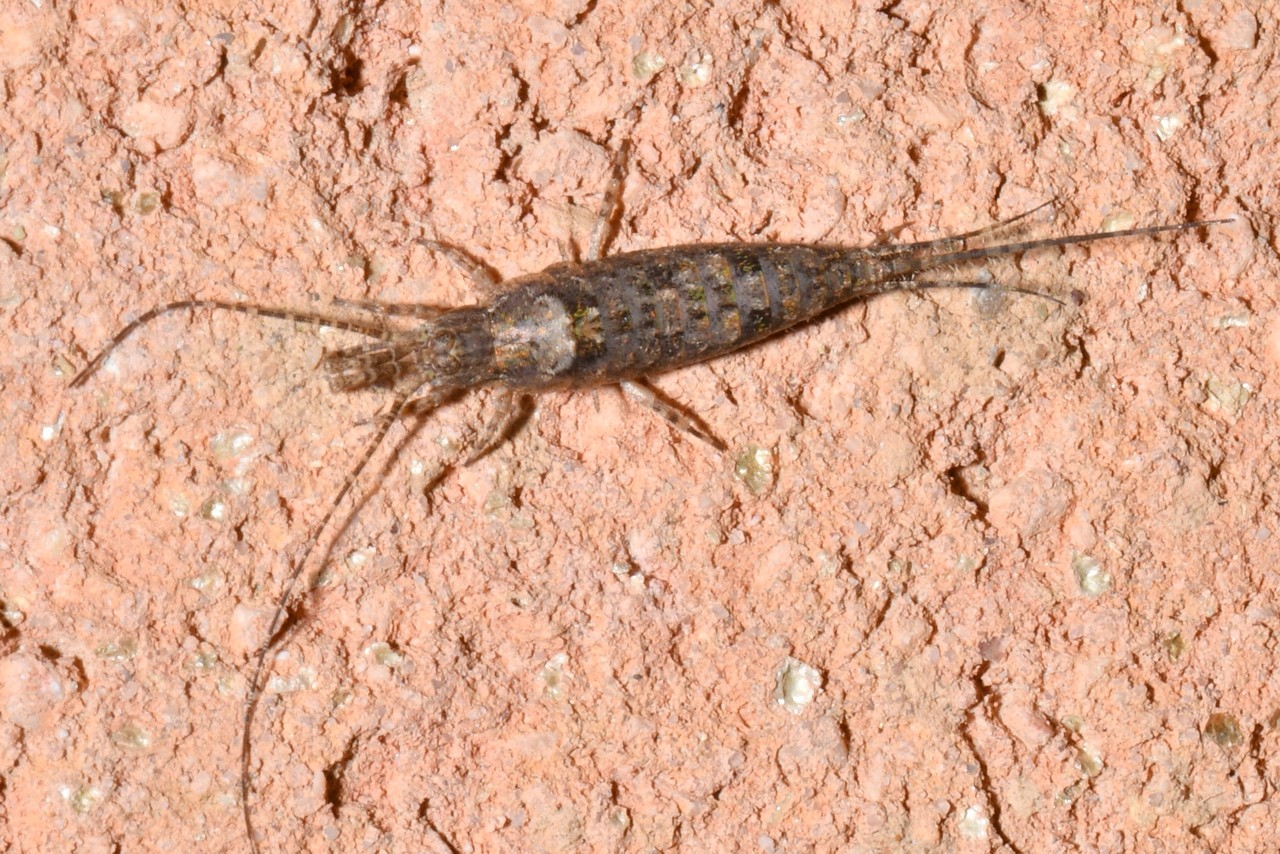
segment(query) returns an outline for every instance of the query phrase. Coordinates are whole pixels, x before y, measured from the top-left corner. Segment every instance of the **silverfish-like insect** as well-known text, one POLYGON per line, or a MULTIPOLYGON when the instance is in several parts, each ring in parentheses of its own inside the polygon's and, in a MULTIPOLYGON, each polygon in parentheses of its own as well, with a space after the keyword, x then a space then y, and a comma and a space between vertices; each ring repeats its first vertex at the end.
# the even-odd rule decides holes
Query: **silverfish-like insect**
MULTIPOLYGON (((251 736, 270 654, 292 628, 286 619, 298 579, 318 540, 397 419, 428 413, 443 402, 471 389, 493 386, 502 392, 496 416, 486 425, 464 465, 500 444, 528 393, 614 384, 673 424, 723 451, 725 446, 693 419, 658 397, 642 378, 731 353, 852 302, 888 292, 944 288, 993 288, 991 282, 921 279, 921 275, 998 257, 1069 245, 1195 229, 1233 221, 1214 219, 970 247, 976 238, 1021 221, 1045 205, 987 228, 930 241, 859 248, 793 243, 730 243, 681 245, 602 257, 605 234, 620 191, 620 156, 584 261, 558 263, 515 280, 490 303, 446 309, 414 304, 344 303, 367 314, 412 316, 421 322, 411 329, 391 329, 379 319, 356 320, 322 312, 295 311, 210 299, 183 300, 152 308, 122 328, 70 383, 80 387, 99 369, 112 350, 142 326, 159 316, 182 310, 215 309, 358 332, 373 341, 324 354, 320 363, 333 391, 387 390, 394 399, 378 420, 373 438, 321 519, 285 585, 250 679, 242 727, 241 792, 244 824, 252 850, 259 850, 252 814, 251 736)), ((423 240, 478 279, 493 281, 486 268, 456 247, 423 240)), ((1054 296, 1022 288, 1002 288, 1062 302, 1054 296)))

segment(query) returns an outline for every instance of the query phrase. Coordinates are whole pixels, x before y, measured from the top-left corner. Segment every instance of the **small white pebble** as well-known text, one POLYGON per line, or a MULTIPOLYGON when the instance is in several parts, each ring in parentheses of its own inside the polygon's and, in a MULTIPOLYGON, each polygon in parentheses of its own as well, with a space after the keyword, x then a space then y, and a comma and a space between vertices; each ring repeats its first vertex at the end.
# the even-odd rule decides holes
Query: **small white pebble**
POLYGON ((971 839, 984 839, 988 837, 990 820, 984 815, 982 808, 975 806, 971 806, 965 810, 958 822, 958 830, 963 837, 971 839))
POLYGON ((822 675, 817 669, 789 656, 778 670, 774 701, 793 714, 800 714, 814 699, 822 684, 822 675))
POLYGON ((1112 575, 1106 571, 1096 559, 1088 555, 1078 554, 1072 558, 1072 570, 1082 592, 1091 597, 1097 597, 1110 590, 1112 583, 1112 575))

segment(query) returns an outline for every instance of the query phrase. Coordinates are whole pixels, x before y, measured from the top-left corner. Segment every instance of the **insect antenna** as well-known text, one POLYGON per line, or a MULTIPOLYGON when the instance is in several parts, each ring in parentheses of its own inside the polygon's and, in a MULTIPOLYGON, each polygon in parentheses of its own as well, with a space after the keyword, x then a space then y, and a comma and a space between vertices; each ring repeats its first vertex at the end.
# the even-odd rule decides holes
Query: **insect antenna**
POLYGON ((250 767, 252 759, 252 726, 263 692, 262 680, 268 671, 268 655, 279 646, 295 626, 285 619, 298 582, 323 533, 388 434, 392 425, 411 409, 418 398, 411 399, 411 393, 399 394, 389 409, 377 419, 377 428, 366 450, 347 476, 325 514, 312 529, 306 547, 297 561, 286 582, 267 632, 267 638, 258 651, 252 675, 249 681, 242 727, 240 785, 244 826, 254 854, 260 850, 254 828, 251 804, 253 789, 250 767))
MULTIPOLYGON (((267 657, 288 635, 292 627, 286 618, 298 582, 321 536, 333 519, 338 509, 385 440, 393 424, 406 414, 420 414, 447 397, 438 393, 415 398, 410 392, 398 395, 385 413, 376 420, 377 428, 367 449, 350 472, 323 517, 313 528, 307 545, 288 578, 267 632, 267 638, 257 652, 253 672, 249 681, 242 727, 240 786, 244 824, 253 852, 260 851, 253 827, 251 800, 253 790, 250 769, 252 724, 263 693, 262 680, 268 670, 267 657)), ((209 299, 194 299, 173 302, 150 309, 118 331, 72 380, 69 387, 81 387, 100 369, 112 352, 138 329, 160 316, 186 310, 211 309, 327 327, 380 339, 388 338, 389 331, 380 323, 335 317, 331 314, 265 307, 251 304, 209 299)))
POLYGON ((240 313, 255 317, 263 317, 287 320, 362 334, 374 338, 384 338, 387 334, 385 327, 378 323, 340 318, 321 312, 312 312, 264 307, 251 304, 209 299, 192 299, 173 302, 150 309, 117 332, 111 339, 70 382, 71 389, 82 385, 99 370, 109 355, 136 330, 162 315, 184 310, 209 309, 240 313))

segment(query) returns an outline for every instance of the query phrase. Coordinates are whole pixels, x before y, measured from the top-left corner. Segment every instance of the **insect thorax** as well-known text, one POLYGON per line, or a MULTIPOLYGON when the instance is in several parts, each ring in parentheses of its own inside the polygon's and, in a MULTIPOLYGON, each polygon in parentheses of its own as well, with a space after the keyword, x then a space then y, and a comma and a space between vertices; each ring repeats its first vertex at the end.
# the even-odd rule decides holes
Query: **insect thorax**
POLYGON ((578 377, 584 359, 592 348, 600 343, 600 331, 588 315, 593 309, 568 300, 565 294, 548 292, 538 289, 520 289, 498 300, 489 310, 493 349, 493 367, 501 381, 514 387, 533 388, 570 384, 578 377))

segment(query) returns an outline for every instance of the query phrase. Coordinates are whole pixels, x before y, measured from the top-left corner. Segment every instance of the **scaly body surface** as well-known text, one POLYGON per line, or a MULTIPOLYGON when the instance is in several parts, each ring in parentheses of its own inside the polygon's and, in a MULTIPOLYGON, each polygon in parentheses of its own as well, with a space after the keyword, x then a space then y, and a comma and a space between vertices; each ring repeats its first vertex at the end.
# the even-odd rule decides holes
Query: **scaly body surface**
POLYGON ((433 388, 464 389, 493 383, 526 391, 611 384, 676 368, 735 351, 868 293, 900 271, 901 263, 846 249, 790 244, 722 244, 682 246, 628 253, 584 263, 563 263, 511 282, 509 290, 488 305, 450 310, 409 332, 395 334, 386 341, 329 354, 323 362, 336 391, 383 385, 411 394, 426 382, 433 388))
POLYGON ((1054 246, 1193 228, 1213 223, 1196 222, 964 249, 964 237, 919 244, 865 249, 785 243, 745 244, 695 244, 632 252, 580 263, 561 263, 513 281, 491 304, 443 311, 414 330, 390 332, 384 340, 327 354, 322 362, 335 391, 383 386, 408 397, 494 385, 522 391, 605 385, 633 380, 728 354, 859 299, 894 290, 982 286, 981 282, 920 281, 919 274, 988 258, 1054 246))

